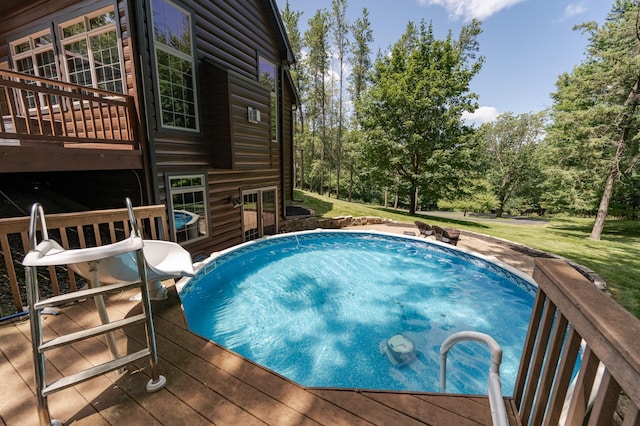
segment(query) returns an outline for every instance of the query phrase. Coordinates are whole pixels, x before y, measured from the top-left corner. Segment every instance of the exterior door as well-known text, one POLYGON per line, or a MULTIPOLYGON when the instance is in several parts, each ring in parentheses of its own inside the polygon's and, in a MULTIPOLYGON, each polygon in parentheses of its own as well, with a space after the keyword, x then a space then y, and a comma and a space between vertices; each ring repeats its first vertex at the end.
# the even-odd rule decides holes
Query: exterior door
POLYGON ((266 235, 273 235, 277 233, 278 226, 277 221, 278 214, 277 209, 277 199, 276 188, 264 188, 259 189, 243 191, 242 217, 243 223, 243 235, 244 241, 248 241, 260 238, 266 235))

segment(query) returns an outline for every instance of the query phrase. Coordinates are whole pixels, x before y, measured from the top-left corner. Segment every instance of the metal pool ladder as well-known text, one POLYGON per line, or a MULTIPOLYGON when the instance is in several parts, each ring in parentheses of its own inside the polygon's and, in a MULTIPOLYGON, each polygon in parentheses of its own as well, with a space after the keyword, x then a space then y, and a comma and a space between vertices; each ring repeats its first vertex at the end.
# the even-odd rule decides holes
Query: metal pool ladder
POLYGON ((500 371, 500 366, 502 359, 502 349, 496 341, 490 336, 484 333, 472 331, 462 331, 449 336, 442 344, 440 350, 441 363, 440 372, 440 382, 441 392, 445 392, 446 388, 446 361, 449 350, 457 343, 463 341, 474 341, 480 343, 484 343, 490 351, 491 355, 491 364, 489 372, 488 395, 493 425, 500 426, 508 426, 509 424, 504 400, 501 389, 500 371))
POLYGON ((152 392, 162 389, 166 383, 166 378, 159 374, 155 335, 152 317, 149 291, 147 287, 147 274, 143 246, 143 240, 139 231, 130 200, 126 199, 131 225, 131 234, 128 239, 104 246, 70 250, 65 250, 55 241, 49 239, 42 207, 37 203, 32 206, 29 230, 29 242, 30 250, 23 261, 25 268, 33 353, 39 421, 41 425, 62 424, 56 420, 52 420, 48 408, 47 397, 51 394, 111 371, 117 370, 132 362, 145 357, 149 357, 151 372, 151 378, 147 384, 147 391, 152 392), (45 366, 45 352, 89 338, 106 334, 108 346, 112 354, 111 360, 48 383, 45 366), (43 337, 41 316, 45 308, 57 306, 87 298, 93 298, 102 323, 101 325, 44 341, 43 337), (37 273, 37 266, 69 265, 73 269, 73 264, 88 263, 94 277, 87 277, 91 282, 91 288, 40 300, 37 273), (143 313, 119 320, 110 322, 104 305, 103 294, 136 287, 140 288, 143 313), (139 280, 100 286, 97 269, 101 260, 122 255, 126 261, 136 262, 139 280), (118 353, 113 336, 113 331, 135 323, 145 323, 147 346, 142 350, 121 356, 118 353), (37 223, 40 222, 41 242, 37 242, 37 223))

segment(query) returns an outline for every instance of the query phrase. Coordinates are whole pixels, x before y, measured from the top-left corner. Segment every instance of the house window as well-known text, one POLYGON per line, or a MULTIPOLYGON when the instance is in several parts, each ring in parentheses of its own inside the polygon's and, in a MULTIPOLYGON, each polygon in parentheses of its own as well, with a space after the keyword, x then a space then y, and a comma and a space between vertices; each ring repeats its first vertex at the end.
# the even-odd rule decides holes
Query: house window
POLYGON ((208 206, 206 192, 206 178, 204 174, 197 175, 188 175, 172 176, 168 177, 168 181, 170 208, 172 215, 170 219, 175 241, 181 243, 197 239, 208 235, 208 206))
POLYGON ((161 126, 167 128, 189 129, 199 131, 195 90, 196 85, 195 76, 195 65, 191 17, 189 13, 168 0, 152 0, 152 13, 154 50, 160 113, 161 126))
POLYGON ((259 82, 266 86, 270 91, 270 103, 269 107, 270 115, 270 136, 272 142, 278 142, 278 117, 277 68, 275 64, 261 57, 258 59, 258 76, 259 82))
MULTIPOLYGON (((23 73, 45 78, 58 79, 58 71, 54 49, 53 37, 50 30, 47 29, 21 39, 11 44, 10 48, 15 70, 23 73)), ((26 92, 26 101, 29 108, 36 108, 35 92, 26 92)), ((40 95, 39 106, 47 106, 47 100, 44 95, 40 95)), ((57 99, 53 96, 52 101, 53 105, 57 103, 57 99)))
POLYGON ((120 42, 117 35, 116 21, 116 15, 112 7, 107 9, 103 9, 90 15, 86 15, 60 25, 60 36, 68 81, 72 83, 124 94, 124 86, 122 72, 122 60, 119 47, 120 42))

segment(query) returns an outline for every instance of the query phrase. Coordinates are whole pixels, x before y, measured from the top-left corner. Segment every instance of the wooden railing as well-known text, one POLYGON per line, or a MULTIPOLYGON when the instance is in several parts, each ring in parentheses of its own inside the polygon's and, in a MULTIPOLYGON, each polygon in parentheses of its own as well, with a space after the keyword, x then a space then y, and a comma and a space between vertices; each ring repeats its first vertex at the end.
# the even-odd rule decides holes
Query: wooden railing
POLYGON ((133 98, 130 96, 33 76, 26 74, 0 69, 0 110, 2 117, 0 121, 0 145, 13 145, 20 146, 45 143, 65 147, 100 147, 132 150, 139 149, 136 135, 137 119, 133 98))
MULTIPOLYGON (((122 209, 102 210, 75 213, 46 215, 46 221, 49 237, 58 241, 65 249, 82 248, 112 243, 127 238, 130 234, 127 208, 122 209)), ((2 254, 0 261, 0 269, 3 273, 0 278, 4 285, 0 286, 1 291, 10 291, 16 312, 21 312, 26 304, 26 296, 24 284, 24 270, 21 263, 29 247, 28 234, 30 217, 0 219, 0 247, 2 254)), ((166 239, 167 219, 164 205, 134 207, 138 227, 146 239, 166 239)), ((59 266, 51 268, 38 270, 42 288, 54 295, 77 290, 77 277, 71 269, 59 266)), ((2 312, 4 317, 11 312, 2 312)))
POLYGON ((584 425, 640 425, 640 320, 623 309, 606 294, 597 288, 564 261, 555 259, 536 259, 533 277, 539 286, 514 392, 514 398, 523 425, 584 425), (576 377, 573 371, 579 363, 579 369, 576 377))

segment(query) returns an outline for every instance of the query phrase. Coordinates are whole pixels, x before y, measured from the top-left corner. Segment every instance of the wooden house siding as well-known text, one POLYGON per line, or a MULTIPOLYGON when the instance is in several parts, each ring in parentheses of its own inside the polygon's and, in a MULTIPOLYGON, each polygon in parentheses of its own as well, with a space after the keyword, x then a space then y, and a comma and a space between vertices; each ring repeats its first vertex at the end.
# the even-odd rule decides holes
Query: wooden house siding
POLYGON ((284 84, 283 97, 283 102, 282 121, 283 125, 282 140, 282 150, 281 155, 283 159, 290 159, 282 162, 282 179, 284 208, 293 201, 294 178, 293 155, 293 140, 294 126, 292 105, 296 104, 294 90, 291 80, 287 78, 286 80, 288 84, 284 84))
MULTIPOLYGON (((242 242, 242 209, 235 209, 228 201, 229 196, 240 197, 243 191, 268 187, 277 187, 279 216, 283 218, 285 195, 291 192, 283 187, 282 166, 292 161, 280 160, 284 152, 291 152, 290 148, 283 150, 282 143, 292 143, 290 123, 285 112, 280 119, 280 140, 277 144, 270 140, 270 93, 258 80, 258 59, 261 57, 282 67, 287 54, 268 1, 256 0, 238 2, 190 0, 174 2, 191 12, 195 43, 197 98, 200 120, 198 132, 169 130, 159 127, 156 83, 151 76, 155 70, 151 61, 153 44, 150 38, 149 11, 136 9, 138 23, 143 32, 138 39, 147 44, 140 48, 147 52, 143 68, 145 85, 147 89, 147 121, 150 126, 151 161, 155 167, 156 203, 166 203, 168 195, 164 181, 168 175, 195 173, 205 173, 208 181, 209 215, 209 238, 194 241, 184 245, 193 253, 201 252, 206 253, 242 242), (261 118, 258 123, 248 122, 248 107, 259 109, 261 118)), ((279 80, 281 110, 289 111, 292 98, 279 80)))
MULTIPOLYGON (((291 154, 292 132, 289 112, 294 95, 284 71, 293 59, 274 0, 212 0, 169 0, 191 16, 198 127, 194 131, 164 128, 160 124, 154 43, 152 37, 150 0, 63 0, 57 1, 25 0, 16 10, 0 4, 0 12, 8 12, 0 17, 0 67, 11 68, 8 42, 48 27, 57 30, 58 24, 112 5, 118 18, 117 29, 121 42, 123 77, 127 94, 133 96, 138 118, 139 148, 134 159, 125 153, 105 159, 109 152, 87 149, 63 154, 67 160, 62 167, 48 168, 46 161, 32 161, 38 172, 62 171, 65 175, 50 173, 48 178, 58 180, 65 191, 73 187, 74 176, 81 176, 83 180, 77 187, 78 201, 96 209, 120 207, 122 200, 115 185, 101 193, 101 185, 109 185, 108 170, 123 169, 117 180, 118 185, 126 186, 126 191, 144 195, 132 197, 146 203, 168 203, 170 195, 166 187, 169 176, 206 175, 209 219, 207 237, 184 244, 190 251, 208 253, 243 241, 242 209, 234 209, 228 197, 242 198, 243 192, 269 188, 276 189, 279 218, 283 219, 285 205, 290 199, 289 177, 282 176, 291 168, 291 159, 282 156, 291 154), (260 58, 277 65, 277 91, 280 101, 278 142, 271 142, 270 104, 271 92, 257 79, 260 58), (249 122, 248 107, 257 109, 261 114, 258 122, 249 122), (88 204, 102 200, 94 194, 102 194, 103 205, 88 204), (129 181, 125 169, 134 169, 129 181)), ((58 56, 59 76, 63 75, 63 58, 58 56)))

